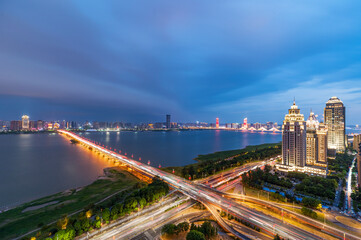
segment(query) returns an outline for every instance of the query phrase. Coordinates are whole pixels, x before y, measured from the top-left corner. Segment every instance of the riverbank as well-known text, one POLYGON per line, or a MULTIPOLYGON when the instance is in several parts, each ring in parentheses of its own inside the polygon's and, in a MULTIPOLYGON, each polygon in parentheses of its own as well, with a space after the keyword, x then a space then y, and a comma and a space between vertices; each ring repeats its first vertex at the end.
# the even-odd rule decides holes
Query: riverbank
POLYGON ((9 130, 11 131, 0 131, 0 135, 7 135, 16 134, 14 135, 19 134, 39 134, 52 133, 56 133, 56 130, 49 130, 33 131, 13 131, 9 130))
POLYGON ((116 198, 121 196, 129 189, 141 182, 136 177, 119 167, 104 169, 104 175, 100 177, 95 181, 89 185, 75 189, 71 189, 26 203, 0 214, 0 239, 13 239, 35 229, 40 232, 51 231, 54 227, 54 223, 60 219, 64 215, 71 215, 96 204, 101 204, 105 201, 111 201, 112 198, 116 198))
POLYGON ((187 165, 178 167, 167 167, 161 169, 165 171, 176 175, 181 177, 185 177, 189 176, 192 180, 193 179, 210 176, 222 171, 228 170, 242 165, 249 162, 256 161, 276 156, 281 154, 281 143, 271 143, 269 144, 264 144, 248 146, 242 149, 233 150, 225 151, 220 151, 208 154, 203 155, 199 155, 194 159, 198 162, 191 164, 187 165))

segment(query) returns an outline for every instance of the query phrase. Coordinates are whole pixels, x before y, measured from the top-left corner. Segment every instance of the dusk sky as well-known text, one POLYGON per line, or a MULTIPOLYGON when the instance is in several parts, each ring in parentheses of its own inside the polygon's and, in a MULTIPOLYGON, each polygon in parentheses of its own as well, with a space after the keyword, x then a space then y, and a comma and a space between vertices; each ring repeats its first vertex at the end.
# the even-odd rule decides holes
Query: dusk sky
POLYGON ((22 114, 29 114, 31 119, 58 120, 70 120, 127 121, 140 122, 165 120, 165 114, 172 114, 172 121, 187 122, 203 121, 214 122, 217 116, 221 122, 241 122, 245 116, 252 122, 282 121, 295 96, 298 105, 307 118, 311 107, 316 114, 322 115, 326 100, 333 96, 339 97, 346 104, 347 124, 361 124, 361 1, 242 1, 238 0, 216 1, 209 0, 187 1, 156 0, 110 1, 91 1, 37 0, 31 1, 9 0, 0 2, 0 120, 19 119, 22 114))

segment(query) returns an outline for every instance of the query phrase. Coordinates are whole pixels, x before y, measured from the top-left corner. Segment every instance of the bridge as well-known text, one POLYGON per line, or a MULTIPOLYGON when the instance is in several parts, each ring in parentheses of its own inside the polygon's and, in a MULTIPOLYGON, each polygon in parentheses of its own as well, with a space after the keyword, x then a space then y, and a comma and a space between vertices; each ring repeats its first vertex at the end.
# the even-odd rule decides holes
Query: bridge
POLYGON ((314 239, 322 239, 322 238, 295 226, 289 224, 281 220, 256 211, 239 204, 230 198, 227 198, 222 194, 200 183, 195 183, 153 167, 136 160, 131 159, 116 152, 106 148, 88 139, 82 137, 72 132, 61 130, 57 131, 79 141, 83 144, 107 155, 143 174, 150 177, 157 177, 168 183, 170 185, 175 189, 195 200, 200 202, 208 208, 223 228, 224 228, 240 239, 250 239, 249 236, 246 236, 230 227, 220 218, 217 212, 214 208, 221 210, 260 228, 264 232, 266 232, 271 235, 275 235, 277 234, 287 239, 307 240, 314 239))

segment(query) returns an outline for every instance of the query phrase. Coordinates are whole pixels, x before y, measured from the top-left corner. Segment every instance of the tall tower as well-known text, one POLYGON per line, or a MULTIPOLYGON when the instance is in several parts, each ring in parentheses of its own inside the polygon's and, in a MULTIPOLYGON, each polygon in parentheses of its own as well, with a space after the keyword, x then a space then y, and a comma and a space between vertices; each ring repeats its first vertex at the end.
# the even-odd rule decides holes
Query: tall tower
POLYGON ((288 112, 285 116, 282 127, 282 149, 283 165, 294 167, 304 167, 306 163, 306 124, 304 120, 304 115, 300 113, 300 110, 294 101, 293 105, 291 107, 288 112))
POLYGON ((216 118, 216 128, 219 128, 219 118, 216 118))
POLYGON ((167 114, 166 117, 166 128, 169 129, 171 128, 171 115, 167 114))
POLYGON ((331 97, 327 102, 324 111, 324 115, 325 123, 328 129, 328 149, 334 149, 337 151, 344 151, 346 146, 345 143, 345 108, 343 102, 339 98, 335 97, 331 97))
POLYGON ((23 115, 22 118, 22 129, 24 130, 28 130, 29 128, 29 116, 25 115, 23 115))

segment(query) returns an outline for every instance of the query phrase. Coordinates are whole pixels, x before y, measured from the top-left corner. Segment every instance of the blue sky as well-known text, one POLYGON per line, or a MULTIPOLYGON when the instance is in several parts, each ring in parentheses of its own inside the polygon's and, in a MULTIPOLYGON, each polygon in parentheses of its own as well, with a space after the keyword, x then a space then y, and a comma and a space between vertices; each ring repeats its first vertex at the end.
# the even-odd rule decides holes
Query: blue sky
POLYGON ((36 119, 50 119, 128 121, 142 122, 164 120, 165 114, 170 113, 174 121, 188 122, 201 121, 213 122, 217 116, 221 122, 241 122, 245 116, 252 122, 281 121, 294 98, 306 117, 311 108, 321 116, 326 100, 337 95, 347 106, 347 124, 360 123, 361 107, 361 1, 355 1, 211 1, 207 0, 191 1, 149 1, 145 0, 123 1, 59 1, 8 1, 0 2, 0 119, 16 119, 25 113, 36 119))

